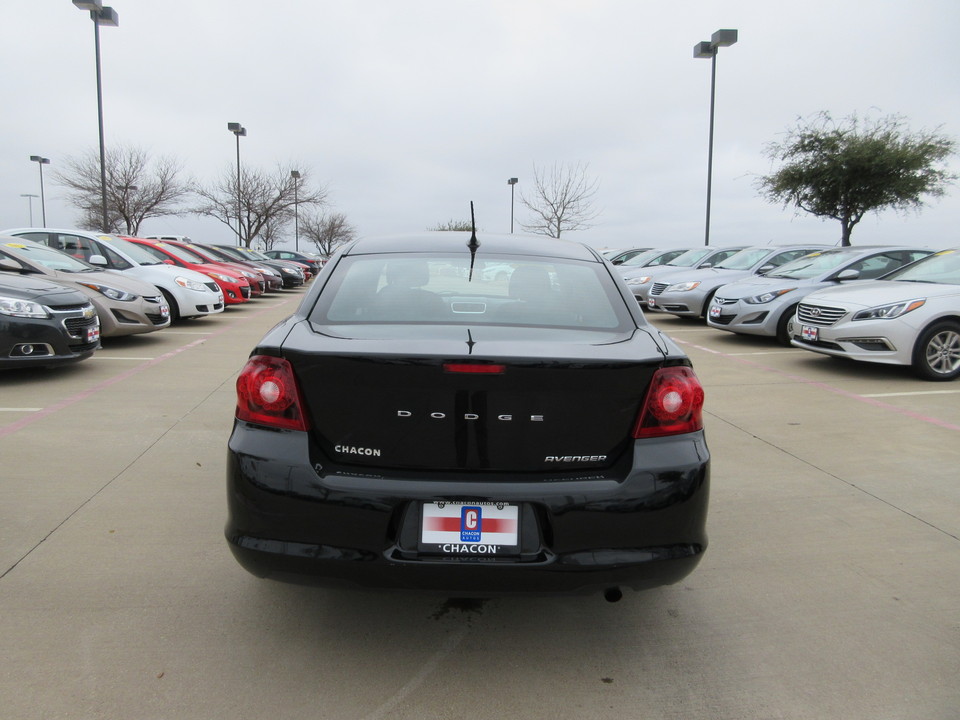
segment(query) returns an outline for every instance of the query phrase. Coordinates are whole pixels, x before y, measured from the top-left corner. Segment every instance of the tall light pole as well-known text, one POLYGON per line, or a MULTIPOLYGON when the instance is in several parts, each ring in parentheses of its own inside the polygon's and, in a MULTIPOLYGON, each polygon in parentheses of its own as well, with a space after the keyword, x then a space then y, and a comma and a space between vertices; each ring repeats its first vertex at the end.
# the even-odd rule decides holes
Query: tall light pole
POLYGON ((241 175, 240 152, 240 137, 246 136, 246 128, 237 122, 229 122, 227 125, 229 131, 233 133, 236 137, 236 153, 237 175, 237 224, 238 246, 243 245, 243 241, 241 229, 241 175))
POLYGON ((515 186, 518 182, 518 178, 509 178, 507 182, 511 189, 511 218, 510 231, 512 235, 514 231, 514 194, 515 186))
MULTIPOLYGON (((40 194, 42 210, 43 227, 46 228, 45 207, 45 200, 43 178, 42 168, 44 164, 50 164, 50 159, 36 155, 30 156, 30 160, 38 163, 40 179, 40 184, 41 194, 40 194)), ((31 227, 32 225, 32 210, 31 212, 31 227)), ((32 199, 31 201, 31 209, 32 207, 32 199)))
POLYGON ((291 170, 291 177, 294 181, 295 199, 295 250, 299 253, 299 241, 298 218, 298 187, 301 177, 301 173, 297 170, 291 170))
POLYGON ((99 27, 102 25, 118 27, 118 14, 110 7, 103 7, 101 0, 73 0, 73 4, 80 9, 88 10, 94 25, 95 33, 96 74, 97 90, 101 187, 102 231, 109 232, 109 226, 107 206, 105 154, 101 72, 99 27))
POLYGON ((29 227, 33 227, 32 203, 32 199, 39 197, 35 194, 22 194, 19 196, 28 198, 29 210, 29 214, 30 222, 29 227))
POLYGON ((710 105, 707 192, 705 232, 705 245, 709 245, 712 181, 715 98, 716 72, 716 58, 719 47, 730 46, 738 41, 738 31, 734 29, 722 29, 713 33, 710 41, 703 41, 694 46, 694 58, 710 58, 712 62, 711 67, 711 82, 710 105))

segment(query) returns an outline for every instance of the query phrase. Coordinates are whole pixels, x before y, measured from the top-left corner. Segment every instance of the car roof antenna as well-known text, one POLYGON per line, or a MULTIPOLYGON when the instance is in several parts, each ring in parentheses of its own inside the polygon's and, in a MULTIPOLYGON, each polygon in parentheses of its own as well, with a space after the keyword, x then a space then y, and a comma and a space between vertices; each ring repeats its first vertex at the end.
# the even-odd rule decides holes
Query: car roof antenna
POLYGON ((476 252, 480 245, 476 233, 476 227, 473 201, 470 202, 471 216, 471 225, 472 233, 468 245, 471 253, 470 270, 468 280, 468 282, 472 282, 472 277, 474 268, 476 252))

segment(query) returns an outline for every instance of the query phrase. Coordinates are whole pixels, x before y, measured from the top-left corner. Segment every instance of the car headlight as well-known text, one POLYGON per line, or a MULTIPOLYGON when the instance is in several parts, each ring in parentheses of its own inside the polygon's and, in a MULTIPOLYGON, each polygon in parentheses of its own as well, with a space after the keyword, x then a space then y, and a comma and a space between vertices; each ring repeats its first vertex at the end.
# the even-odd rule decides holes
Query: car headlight
POLYGON ((686 292, 696 288, 702 283, 699 281, 679 283, 667 287, 664 292, 686 292))
POLYGON ((744 302, 751 304, 762 304, 770 302, 779 297, 796 289, 797 288, 788 288, 779 290, 766 292, 756 296, 744 298, 744 302))
POLYGON ((206 286, 201 283, 185 277, 179 276, 175 278, 175 282, 180 286, 194 291, 203 292, 210 290, 206 286))
POLYGON ((228 283, 236 283, 237 279, 233 277, 215 272, 212 271, 205 273, 209 276, 215 280, 228 283))
POLYGON ((852 319, 855 321, 859 320, 882 319, 890 319, 899 317, 924 305, 927 300, 924 298, 913 299, 871 308, 857 312, 852 319))
POLYGON ((138 297, 137 295, 104 285, 85 282, 80 284, 99 292, 110 299, 120 301, 133 301, 138 297))
POLYGON ((245 271, 241 271, 244 277, 248 278, 249 279, 254 279, 258 276, 257 275, 253 273, 245 271))
POLYGON ((286 268, 282 268, 282 272, 283 272, 296 275, 297 273, 298 272, 293 269, 284 267, 286 268))
POLYGON ((0 314, 16 317, 33 318, 49 318, 51 315, 44 306, 34 302, 11 297, 0 296, 0 314))

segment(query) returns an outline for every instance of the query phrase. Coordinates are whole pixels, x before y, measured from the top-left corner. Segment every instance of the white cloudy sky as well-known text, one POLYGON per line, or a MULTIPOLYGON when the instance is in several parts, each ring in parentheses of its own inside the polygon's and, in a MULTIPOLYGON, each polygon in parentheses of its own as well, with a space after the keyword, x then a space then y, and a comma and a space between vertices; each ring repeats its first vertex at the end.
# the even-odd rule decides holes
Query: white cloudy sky
MULTIPOLYGON (((528 189, 534 166, 583 162, 601 185, 594 204, 602 212, 593 229, 569 236, 601 247, 640 244, 697 245, 703 242, 711 62, 693 59, 693 46, 719 28, 738 28, 741 40, 719 55, 711 244, 837 240, 840 226, 769 205, 755 194, 755 176, 771 169, 760 150, 800 117, 825 109, 840 118, 852 112, 905 115, 913 129, 936 128, 960 138, 960 76, 956 42, 960 32, 960 4, 955 0, 812 0, 792 4, 760 0, 356 0, 105 0, 119 13, 120 27, 101 29, 106 144, 139 145, 155 155, 175 155, 191 176, 207 182, 235 163, 235 139, 225 124, 240 121, 249 132, 241 141, 241 162, 266 169, 293 162, 329 188, 331 201, 364 235, 414 231, 469 217, 469 201, 475 201, 480 231, 509 232, 511 175, 528 189)), ((0 116, 0 228, 28 224, 28 193, 40 193, 35 153, 53 160, 44 170, 48 226, 69 227, 77 220, 52 175, 61 162, 98 146, 93 23, 68 0, 20 0, 7 6, 0 34, 0 85, 5 106, 0 116)), ((960 220, 959 186, 917 215, 871 214, 854 230, 854 242, 956 245, 960 220)), ((215 221, 186 216, 147 221, 143 233, 171 232, 224 243, 232 240, 230 230, 215 221)), ((34 222, 40 224, 39 201, 34 201, 34 222)))

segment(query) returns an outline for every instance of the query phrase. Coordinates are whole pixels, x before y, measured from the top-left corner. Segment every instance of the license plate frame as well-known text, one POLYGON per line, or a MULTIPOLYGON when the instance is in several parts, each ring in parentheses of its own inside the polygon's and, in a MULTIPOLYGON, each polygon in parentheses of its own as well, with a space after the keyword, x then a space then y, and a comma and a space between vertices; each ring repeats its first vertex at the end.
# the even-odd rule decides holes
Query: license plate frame
POLYGON ((496 501, 424 501, 420 507, 420 526, 418 536, 418 550, 423 553, 471 557, 471 558, 511 556, 518 555, 520 550, 520 504, 496 501))
POLYGON ((808 342, 817 342, 819 339, 819 328, 816 326, 801 325, 801 340, 808 342))

